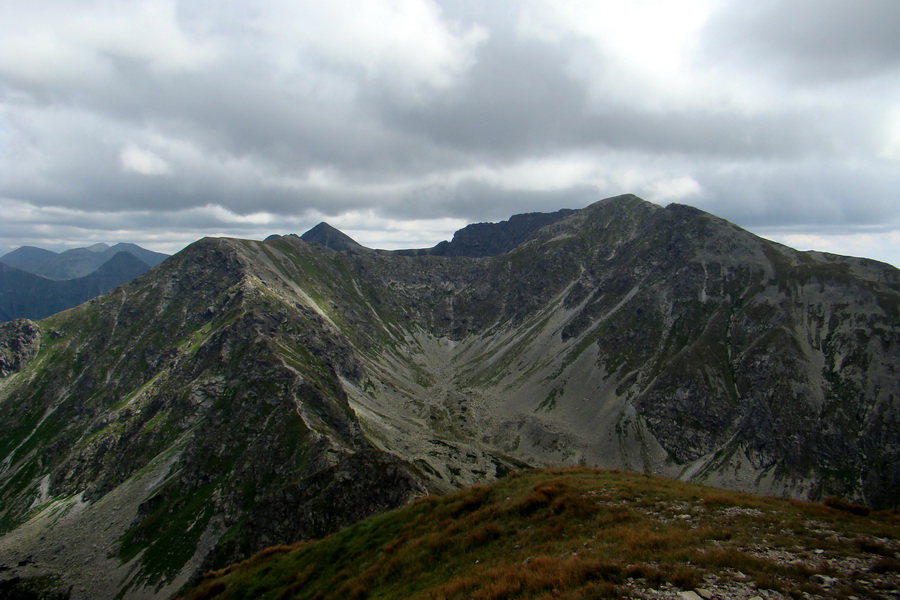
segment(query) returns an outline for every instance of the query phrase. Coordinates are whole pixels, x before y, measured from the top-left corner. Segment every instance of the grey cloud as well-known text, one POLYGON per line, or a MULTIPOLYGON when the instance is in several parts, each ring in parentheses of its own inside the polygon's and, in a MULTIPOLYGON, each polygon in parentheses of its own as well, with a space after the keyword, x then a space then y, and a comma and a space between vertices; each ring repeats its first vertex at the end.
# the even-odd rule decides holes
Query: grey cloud
POLYGON ((837 161, 808 161, 800 163, 781 163, 729 165, 714 169, 705 169, 696 177, 705 191, 705 197, 697 199, 697 204, 707 210, 746 227, 801 226, 815 227, 888 225, 896 228, 897 191, 900 187, 900 172, 890 165, 868 165, 850 164, 837 161))
POLYGON ((513 214, 529 212, 550 212, 565 208, 581 208, 604 197, 603 193, 593 186, 580 185, 554 190, 520 190, 503 188, 480 180, 468 180, 455 185, 424 187, 406 195, 399 201, 386 206, 385 214, 390 217, 424 219, 446 216, 466 219, 474 222, 504 220, 513 214))
POLYGON ((477 52, 477 60, 458 89, 434 99, 427 104, 408 107, 382 101, 379 106, 385 119, 411 135, 426 135, 433 143, 477 153, 480 158, 495 156, 519 156, 571 143, 577 132, 575 125, 584 114, 587 94, 586 85, 572 77, 566 72, 567 48, 519 39, 508 32, 494 30, 489 41, 482 45, 477 52))
POLYGON ((721 12, 710 18, 703 35, 703 51, 718 61, 725 59, 738 61, 745 67, 762 67, 774 70, 786 78, 807 82, 837 80, 850 80, 897 71, 900 66, 900 11, 895 0, 867 0, 860 2, 848 2, 844 0, 801 0, 788 2, 766 0, 755 2, 727 2, 721 12))
MULTIPOLYGON (((655 154, 680 154, 704 157, 765 158, 790 158, 811 154, 823 156, 847 153, 848 146, 862 147, 870 143, 874 125, 868 115, 839 112, 831 107, 784 107, 756 113, 738 109, 690 107, 647 109, 638 101, 628 105, 611 96, 598 99, 589 96, 585 77, 578 78, 570 72, 570 58, 581 42, 575 37, 558 44, 519 39, 508 33, 504 36, 496 33, 479 49, 478 60, 458 90, 425 104, 408 107, 385 102, 378 104, 385 120, 411 136, 426 136, 435 145, 454 149, 481 161, 516 159, 538 153, 550 153, 565 149, 642 151, 655 154)), ((599 60, 595 69, 603 70, 603 60, 599 60)))

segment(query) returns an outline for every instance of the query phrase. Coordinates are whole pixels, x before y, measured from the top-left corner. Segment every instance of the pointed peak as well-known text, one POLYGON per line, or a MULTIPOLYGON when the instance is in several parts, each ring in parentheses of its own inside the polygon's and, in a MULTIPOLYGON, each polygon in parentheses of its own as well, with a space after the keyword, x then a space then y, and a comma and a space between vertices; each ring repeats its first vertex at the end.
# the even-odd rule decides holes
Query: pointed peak
POLYGON ((300 236, 303 241, 323 245, 334 250, 354 250, 363 249, 364 247, 348 236, 339 230, 324 222, 322 222, 300 236))

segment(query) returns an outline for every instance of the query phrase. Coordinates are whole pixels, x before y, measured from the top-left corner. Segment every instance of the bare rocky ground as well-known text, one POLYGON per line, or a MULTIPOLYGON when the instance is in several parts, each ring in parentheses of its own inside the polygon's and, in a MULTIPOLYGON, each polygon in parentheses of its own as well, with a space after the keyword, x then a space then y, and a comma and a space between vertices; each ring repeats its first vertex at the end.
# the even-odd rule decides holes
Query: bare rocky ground
MULTIPOLYGON (((900 598, 900 573, 876 573, 871 569, 880 559, 861 560, 838 556, 829 557, 809 550, 798 550, 794 553, 781 551, 776 552, 785 564, 802 564, 812 569, 825 569, 834 575, 812 575, 809 580, 809 591, 803 591, 800 597, 806 599, 829 598, 844 598, 848 600, 867 598, 900 598)), ((722 575, 707 574, 702 584, 691 590, 683 590, 671 584, 664 584, 655 589, 640 580, 630 580, 626 586, 628 598, 648 600, 791 600, 794 596, 760 586, 739 570, 729 570, 722 575)), ((770 559, 774 558, 768 549, 760 549, 760 555, 770 559)))
MULTIPOLYGON (((798 567, 809 572, 808 585, 799 595, 766 588, 738 569, 727 569, 719 574, 705 574, 701 585, 691 590, 683 590, 671 584, 664 584, 657 588, 650 587, 642 580, 629 580, 627 587, 632 598, 644 600, 789 600, 793 598, 815 599, 820 598, 842 598, 848 600, 867 598, 900 598, 900 539, 874 538, 866 541, 872 552, 864 557, 850 556, 840 551, 811 548, 800 545, 788 548, 766 544, 767 536, 760 531, 760 544, 739 549, 749 556, 782 565, 798 567)), ((825 545, 856 549, 861 543, 859 539, 849 539, 823 522, 807 521, 805 525, 808 533, 821 539, 825 545)), ((672 505, 660 511, 643 511, 657 518, 693 521, 697 506, 672 505)), ((718 517, 733 515, 764 517, 764 512, 752 508, 730 507, 715 511, 718 517)), ((771 585, 778 588, 782 582, 773 576, 771 585)), ((791 535, 790 530, 782 530, 783 535, 791 535)))
MULTIPOLYGON (((132 564, 122 564, 118 557, 119 539, 137 515, 137 508, 162 482, 178 455, 174 453, 93 503, 83 502, 80 496, 50 503, 27 523, 0 538, 0 585, 15 579, 52 581, 56 574, 66 573, 66 580, 47 594, 60 593, 72 600, 91 600, 115 597, 130 576, 132 564)), ((162 589, 135 589, 126 594, 128 598, 168 597, 187 581, 184 575, 162 589)))

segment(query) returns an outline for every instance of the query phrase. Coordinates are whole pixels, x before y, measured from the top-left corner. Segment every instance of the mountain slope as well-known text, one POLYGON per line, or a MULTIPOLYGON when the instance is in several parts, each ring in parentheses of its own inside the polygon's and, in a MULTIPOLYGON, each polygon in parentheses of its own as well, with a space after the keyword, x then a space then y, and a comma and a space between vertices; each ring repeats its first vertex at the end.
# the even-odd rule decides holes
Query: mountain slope
MULTIPOLYGON (((254 508, 276 492, 288 497, 294 487, 307 488, 310 476, 331 472, 343 478, 341 466, 350 457, 371 465, 372 476, 363 490, 343 490, 360 501, 355 518, 402 502, 426 490, 404 461, 373 451, 335 381, 338 376, 356 379, 361 375, 349 349, 310 307, 284 305, 252 276, 239 243, 208 239, 168 261, 164 270, 150 273, 108 295, 44 321, 40 352, 22 372, 28 379, 11 377, 5 382, 3 404, 9 417, 0 427, 4 460, 0 474, 0 526, 13 532, 0 540, 0 556, 32 555, 49 540, 70 551, 44 559, 50 570, 66 572, 80 597, 110 597, 121 591, 171 593, 199 568, 216 542, 223 561, 231 560, 249 539, 233 540, 243 520, 254 517, 254 508), (88 551, 81 549, 84 536, 100 535, 90 524, 100 522, 110 532, 88 551), (133 570, 118 567, 138 561, 133 570)), ((341 527, 349 516, 335 513, 327 524, 311 531, 341 527)), ((308 506, 276 505, 280 511, 302 513, 308 506)))
POLYGON ((187 599, 218 598, 424 598, 504 600, 511 598, 654 598, 678 600, 697 597, 727 598, 846 597, 889 598, 900 585, 900 522, 891 514, 858 517, 820 505, 738 494, 646 476, 584 469, 519 472, 488 486, 478 485, 440 498, 430 497, 392 513, 369 519, 327 538, 291 546, 273 547, 241 564, 209 575, 187 599))
POLYGON ((434 430, 533 464, 586 463, 689 477, 738 488, 811 497, 838 492, 877 505, 891 504, 898 482, 895 464, 897 397, 898 270, 870 261, 799 253, 752 236, 721 220, 687 207, 658 208, 631 197, 592 206, 544 230, 543 236, 495 259, 465 262, 419 258, 414 268, 367 256, 347 257, 360 278, 371 272, 373 305, 393 323, 420 334, 366 365, 383 387, 375 403, 357 393, 358 411, 387 415, 369 422, 374 429, 383 424, 385 449, 428 463, 454 484, 475 481, 487 468, 478 460, 458 476, 427 459, 439 450, 426 439, 434 430), (401 448, 389 439, 392 429, 403 430, 404 446, 418 436, 424 443, 418 450, 401 448), (391 417, 398 409, 411 411, 424 427, 391 417))
POLYGON ((20 270, 0 263, 0 321, 7 321, 18 318, 40 319, 77 305, 131 280, 147 271, 150 267, 132 254, 125 252, 119 252, 100 266, 97 270, 83 277, 64 280, 54 280, 20 270))
POLYGON ((497 478, 520 466, 592 465, 650 472, 740 489, 812 499, 833 493, 879 507, 894 506, 900 488, 897 365, 900 361, 900 272, 874 261, 799 252, 768 242, 701 211, 673 204, 665 209, 625 195, 565 215, 523 237, 510 251, 487 257, 410 255, 369 250, 337 251, 290 235, 265 242, 203 239, 126 286, 36 325, 17 325, 0 343, 20 348, 0 385, 0 458, 0 560, 7 566, 37 555, 40 567, 72 581, 74 597, 112 597, 118 593, 168 596, 203 569, 225 565, 266 546, 325 533, 425 493, 497 478))

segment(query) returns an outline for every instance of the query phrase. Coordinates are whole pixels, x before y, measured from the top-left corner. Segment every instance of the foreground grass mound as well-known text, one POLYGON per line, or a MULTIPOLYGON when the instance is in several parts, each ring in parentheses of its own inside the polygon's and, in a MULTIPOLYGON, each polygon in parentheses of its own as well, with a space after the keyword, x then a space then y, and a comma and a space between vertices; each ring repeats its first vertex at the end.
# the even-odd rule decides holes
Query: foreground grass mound
POLYGON ((207 575, 187 599, 288 598, 342 599, 391 598, 502 600, 510 598, 584 599, 593 598, 888 598, 900 588, 900 515, 893 511, 861 515, 833 506, 741 494, 639 474, 583 469, 518 471, 489 486, 478 485, 441 497, 426 497, 409 506, 361 522, 324 539, 265 550, 245 562, 207 575))

